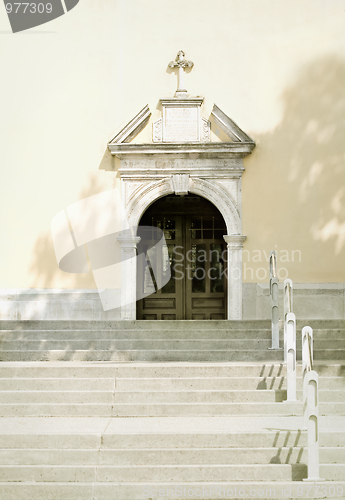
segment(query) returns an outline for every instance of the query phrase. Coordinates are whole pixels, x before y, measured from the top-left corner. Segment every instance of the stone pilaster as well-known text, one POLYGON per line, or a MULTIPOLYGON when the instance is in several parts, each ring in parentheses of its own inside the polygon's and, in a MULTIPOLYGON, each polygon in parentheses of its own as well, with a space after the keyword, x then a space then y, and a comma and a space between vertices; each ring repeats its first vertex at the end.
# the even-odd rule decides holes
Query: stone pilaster
POLYGON ((242 256, 243 244, 246 238, 244 235, 232 234, 230 235, 225 235, 224 239, 227 244, 228 254, 228 320, 242 320, 242 256))

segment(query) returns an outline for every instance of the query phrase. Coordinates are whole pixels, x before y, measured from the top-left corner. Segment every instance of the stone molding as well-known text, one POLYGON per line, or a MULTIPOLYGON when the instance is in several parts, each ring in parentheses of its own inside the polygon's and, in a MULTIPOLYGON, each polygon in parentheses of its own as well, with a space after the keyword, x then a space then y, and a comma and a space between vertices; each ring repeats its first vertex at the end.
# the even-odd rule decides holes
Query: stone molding
MULTIPOLYGON (((223 216, 227 229, 228 233, 240 233, 242 230, 242 223, 240 214, 228 193, 220 186, 207 180, 198 178, 189 178, 189 192, 199 195, 207 199, 215 205, 223 216)), ((173 183, 173 178, 169 177, 153 182, 146 182, 141 189, 137 189, 129 201, 125 199, 127 216, 131 226, 137 226, 141 217, 148 207, 155 201, 164 196, 175 193, 175 189, 173 183)))
POLYGON ((159 100, 160 104, 164 107, 183 107, 181 108, 190 107, 200 107, 205 99, 202 97, 189 97, 181 98, 177 97, 173 97, 171 98, 162 98, 159 100))
POLYGON ((142 157, 145 155, 161 155, 162 159, 166 159, 168 155, 174 155, 175 158, 185 158, 189 159, 206 158, 223 159, 236 158, 243 158, 252 152, 255 146, 254 142, 210 142, 202 143, 194 142, 192 143, 159 143, 139 144, 109 143, 108 147, 112 155, 116 155, 119 159, 142 157))
POLYGON ((229 248, 234 250, 238 249, 239 250, 243 248, 243 244, 247 237, 248 236, 236 234, 230 234, 228 235, 224 235, 223 237, 229 248))
POLYGON ((121 236, 121 235, 117 237, 117 239, 121 244, 121 249, 128 250, 126 249, 131 250, 136 249, 138 243, 140 242, 141 238, 136 236, 121 236))
POLYGON ((178 158, 174 155, 169 158, 164 157, 137 159, 139 158, 127 158, 121 161, 121 167, 119 171, 122 180, 130 179, 134 180, 141 181, 149 179, 162 179, 177 174, 188 174, 192 177, 228 179, 240 179, 244 170, 241 158, 221 159, 211 158, 213 159, 205 159, 178 158))

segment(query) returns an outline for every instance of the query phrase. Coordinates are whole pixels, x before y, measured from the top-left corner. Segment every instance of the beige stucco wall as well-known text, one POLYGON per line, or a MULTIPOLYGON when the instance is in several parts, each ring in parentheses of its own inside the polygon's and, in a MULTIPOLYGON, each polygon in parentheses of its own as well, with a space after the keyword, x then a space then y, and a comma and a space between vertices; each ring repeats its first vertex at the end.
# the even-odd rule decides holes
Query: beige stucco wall
MULTIPOLYGON (((208 118, 214 102, 256 140, 257 146, 252 156, 246 159, 243 180, 243 231, 248 237, 244 247, 247 269, 245 281, 261 281, 260 268, 266 268, 264 253, 276 248, 280 257, 291 262, 279 262, 296 282, 345 282, 344 250, 345 246, 345 140, 345 89, 345 13, 343 0, 117 0, 82 0, 69 14, 28 32, 12 35, 4 8, 0 15, 1 92, 0 154, 1 162, 0 207, 1 220, 0 288, 96 288, 91 275, 69 275, 57 269, 50 233, 50 222, 56 213, 78 200, 117 185, 116 165, 106 153, 106 142, 145 105, 149 104, 154 119, 159 117, 158 98, 174 94, 177 76, 166 67, 181 48, 196 65, 185 78, 189 94, 205 96, 204 116, 208 118)), ((149 127, 140 135, 140 140, 149 140, 149 127)))

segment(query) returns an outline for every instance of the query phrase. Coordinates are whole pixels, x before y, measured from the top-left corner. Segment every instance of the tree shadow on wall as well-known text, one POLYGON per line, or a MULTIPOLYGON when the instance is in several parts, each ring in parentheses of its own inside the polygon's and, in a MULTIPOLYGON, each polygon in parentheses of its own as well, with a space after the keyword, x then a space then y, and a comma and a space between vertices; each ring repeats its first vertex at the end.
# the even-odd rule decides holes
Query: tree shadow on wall
POLYGON ((276 243, 280 249, 294 249, 297 240, 302 254, 302 264, 295 275, 288 276, 297 282, 345 282, 345 168, 345 61, 330 55, 304 67, 294 85, 287 88, 283 95, 283 116, 281 122, 274 130, 256 137, 257 147, 253 154, 246 162, 247 172, 243 178, 243 215, 245 231, 253 241, 260 241, 263 248, 271 248, 276 243), (257 208, 253 210, 251 200, 257 200, 257 208))
MULTIPOLYGON (((54 250, 51 231, 49 229, 43 233, 37 240, 34 246, 32 262, 30 268, 32 287, 37 288, 60 288, 95 289, 97 288, 91 271, 87 273, 81 273, 77 274, 64 272, 59 269, 54 250)), ((101 193, 104 189, 96 174, 91 175, 86 186, 81 191, 79 198, 81 200, 93 195, 101 193)), ((62 210, 67 207, 61 207, 62 210)))

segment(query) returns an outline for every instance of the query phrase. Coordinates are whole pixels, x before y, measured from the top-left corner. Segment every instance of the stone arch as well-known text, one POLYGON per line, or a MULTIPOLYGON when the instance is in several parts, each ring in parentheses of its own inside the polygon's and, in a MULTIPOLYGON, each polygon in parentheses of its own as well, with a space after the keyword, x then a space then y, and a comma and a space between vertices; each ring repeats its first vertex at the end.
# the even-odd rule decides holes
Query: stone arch
MULTIPOLYGON (((226 225, 228 234, 241 234, 242 232, 240 217, 235 205, 228 194, 220 186, 199 178, 189 178, 189 192, 201 196, 211 202, 219 211, 222 215, 226 225)), ((171 177, 155 182, 151 182, 145 185, 135 193, 135 194, 130 200, 127 206, 127 215, 131 226, 137 226, 142 216, 149 206, 160 198, 175 192, 171 177)))

